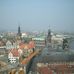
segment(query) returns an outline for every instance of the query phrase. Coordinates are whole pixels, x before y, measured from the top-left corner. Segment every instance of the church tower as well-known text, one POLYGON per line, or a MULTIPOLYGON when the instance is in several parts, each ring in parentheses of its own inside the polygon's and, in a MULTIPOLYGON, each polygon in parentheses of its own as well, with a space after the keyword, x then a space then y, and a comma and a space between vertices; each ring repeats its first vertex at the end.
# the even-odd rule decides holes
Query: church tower
POLYGON ((49 27, 48 32, 47 39, 47 43, 51 43, 51 31, 49 27))
POLYGON ((21 37, 21 30, 19 25, 18 27, 18 31, 17 35, 20 39, 21 37))

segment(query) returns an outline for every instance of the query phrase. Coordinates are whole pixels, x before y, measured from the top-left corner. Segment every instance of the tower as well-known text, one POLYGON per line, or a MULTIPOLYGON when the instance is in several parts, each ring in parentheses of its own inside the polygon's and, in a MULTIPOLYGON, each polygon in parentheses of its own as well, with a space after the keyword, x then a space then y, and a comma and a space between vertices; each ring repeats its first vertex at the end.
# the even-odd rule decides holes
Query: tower
POLYGON ((68 40, 67 39, 63 39, 63 44, 62 48, 64 49, 68 49, 69 47, 68 40))
POLYGON ((49 27, 48 32, 47 39, 47 43, 51 43, 51 31, 49 27))
POLYGON ((17 34, 20 39, 21 37, 21 30, 19 25, 18 28, 18 33, 17 34))

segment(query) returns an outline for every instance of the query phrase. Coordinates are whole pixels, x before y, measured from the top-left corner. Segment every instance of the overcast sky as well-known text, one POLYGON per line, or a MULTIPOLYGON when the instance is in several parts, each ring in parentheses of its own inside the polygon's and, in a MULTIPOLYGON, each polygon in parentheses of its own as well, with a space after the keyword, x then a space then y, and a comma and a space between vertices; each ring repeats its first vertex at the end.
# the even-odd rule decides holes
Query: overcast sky
POLYGON ((10 31, 17 30, 18 25, 20 25, 22 30, 27 31, 43 31, 48 29, 48 28, 50 24, 51 29, 55 31, 69 31, 74 32, 74 0, 0 0, 0 30, 8 30, 10 31))

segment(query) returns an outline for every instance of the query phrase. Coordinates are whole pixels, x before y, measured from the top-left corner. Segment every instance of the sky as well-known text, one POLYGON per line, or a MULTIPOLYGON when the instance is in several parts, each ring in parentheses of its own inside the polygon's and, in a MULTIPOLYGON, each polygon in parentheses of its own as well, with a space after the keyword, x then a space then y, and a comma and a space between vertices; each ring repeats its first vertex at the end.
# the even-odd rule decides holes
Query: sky
POLYGON ((51 30, 56 31, 61 31, 74 32, 74 0, 0 0, 0 30, 15 31, 17 31, 18 26, 19 26, 20 24, 21 30, 26 31, 47 31, 49 26, 50 26, 51 30))

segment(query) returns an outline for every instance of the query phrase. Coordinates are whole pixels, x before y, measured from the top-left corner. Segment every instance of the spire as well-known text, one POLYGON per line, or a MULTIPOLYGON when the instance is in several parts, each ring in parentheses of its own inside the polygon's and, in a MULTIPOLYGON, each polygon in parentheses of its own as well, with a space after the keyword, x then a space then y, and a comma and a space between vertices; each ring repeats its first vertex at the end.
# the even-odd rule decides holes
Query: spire
POLYGON ((47 42, 50 43, 51 43, 51 33, 50 26, 49 26, 47 38, 47 42))
POLYGON ((49 26, 48 33, 48 37, 51 35, 50 24, 49 26))
POLYGON ((18 28, 18 36, 21 36, 21 30, 19 25, 18 28))

